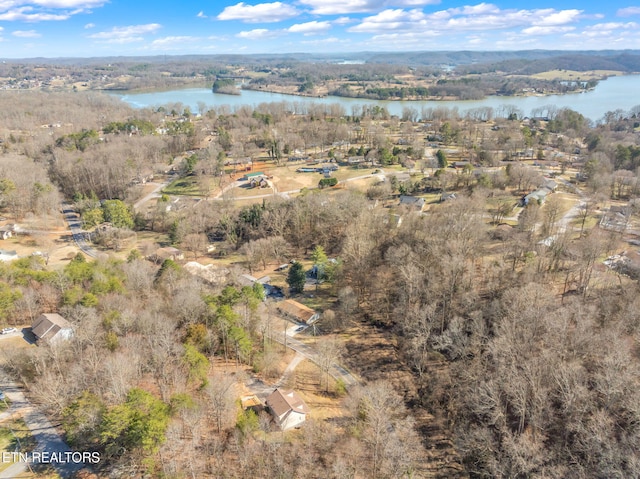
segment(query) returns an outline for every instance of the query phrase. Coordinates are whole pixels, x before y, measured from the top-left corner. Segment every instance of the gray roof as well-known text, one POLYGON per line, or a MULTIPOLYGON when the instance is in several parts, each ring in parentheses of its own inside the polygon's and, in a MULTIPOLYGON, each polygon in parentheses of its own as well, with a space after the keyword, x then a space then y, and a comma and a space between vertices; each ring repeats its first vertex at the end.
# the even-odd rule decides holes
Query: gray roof
POLYGON ((425 199, 423 198, 406 195, 402 195, 401 197, 400 195, 400 204, 410 205, 414 206, 418 206, 422 207, 425 203, 425 199))
POLYGON ((72 330, 73 326, 63 317, 56 313, 46 313, 40 315, 34 322, 32 326, 32 331, 38 340, 50 341, 62 329, 72 330))

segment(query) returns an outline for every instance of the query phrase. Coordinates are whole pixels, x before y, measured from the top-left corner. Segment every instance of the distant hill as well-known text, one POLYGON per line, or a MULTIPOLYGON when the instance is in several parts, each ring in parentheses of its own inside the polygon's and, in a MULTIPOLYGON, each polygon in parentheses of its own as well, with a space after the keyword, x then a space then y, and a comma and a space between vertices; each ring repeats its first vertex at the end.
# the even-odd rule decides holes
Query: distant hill
POLYGON ((4 59, 8 63, 67 65, 89 65, 109 63, 125 64, 138 62, 153 63, 191 63, 198 64, 214 62, 224 64, 248 65, 280 63, 357 63, 420 66, 439 66, 446 65, 460 68, 462 72, 521 71, 524 75, 554 69, 568 69, 580 71, 598 69, 632 72, 640 71, 640 50, 615 50, 574 52, 546 50, 524 50, 522 51, 494 51, 490 52, 472 51, 371 52, 339 53, 298 53, 235 55, 182 55, 178 56, 164 55, 137 57, 50 58, 14 59, 4 59))
POLYGON ((461 65, 456 68, 457 72, 462 74, 475 73, 509 72, 529 75, 547 71, 560 69, 578 71, 603 70, 614 70, 628 73, 640 72, 640 52, 632 53, 625 52, 612 55, 589 54, 582 52, 569 55, 565 52, 561 55, 547 58, 533 59, 522 58, 512 59, 496 62, 479 63, 471 65, 461 65))

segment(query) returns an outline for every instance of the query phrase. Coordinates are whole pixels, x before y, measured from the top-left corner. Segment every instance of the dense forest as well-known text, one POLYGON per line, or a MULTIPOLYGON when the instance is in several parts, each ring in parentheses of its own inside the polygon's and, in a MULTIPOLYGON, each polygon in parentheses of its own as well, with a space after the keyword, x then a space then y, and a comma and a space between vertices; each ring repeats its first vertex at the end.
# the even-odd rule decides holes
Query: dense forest
MULTIPOLYGON (((406 110, 401 119, 379 107, 299 106, 294 115, 284 103, 230 109, 202 106, 197 114, 180 103, 138 111, 100 93, 1 92, 0 197, 3 213, 15 221, 38 220, 44 229, 55 221, 62 198, 73 203, 87 227, 109 221, 111 238, 96 239, 109 254, 91 261, 79 253, 56 265, 47 264, 47 253, 56 246, 41 240, 43 254, 0 264, 0 319, 6 324, 28 324, 42 312, 59 312, 75 326, 78 334, 64 346, 26 349, 8 358, 5 367, 26 386, 30 397, 60 423, 68 442, 79 450, 100 452, 103 459, 94 472, 101 477, 474 477, 635 477, 640 475, 639 310, 635 251, 624 271, 604 267, 602 260, 637 244, 631 225, 638 219, 639 172, 638 107, 610 113, 596 126, 576 112, 550 106, 533 121, 511 108, 476 110, 463 117, 451 109, 406 110), (282 347, 269 335, 276 313, 260 286, 243 286, 240 275, 261 265, 288 263, 293 257, 327 265, 327 257, 336 258, 325 279, 320 336, 314 339, 329 363, 338 359, 361 377, 362 382, 348 391, 326 380, 327 396, 341 403, 342 417, 312 420, 290 437, 273 433, 268 418, 238 408, 239 386, 255 373, 265 380, 277 378, 282 347), (288 198, 275 195, 250 204, 227 199, 196 201, 184 208, 170 208, 167 193, 146 211, 133 206, 144 195, 139 177, 168 174, 197 185, 200 197, 209 199, 209 189, 222 188, 233 160, 251 157, 280 168, 296 150, 323 160, 360 157, 379 169, 414 172, 406 179, 372 180, 362 189, 310 188, 288 198), (124 231, 161 237, 197 257, 209 255, 220 279, 206 282, 190 274, 179 260, 150 261, 146 246, 129 248, 124 231), (554 163, 559 189, 546 200, 518 206, 522 197, 546 181, 536 163, 554 163), (400 194, 441 197, 425 213, 395 206, 400 194), (601 226, 600 217, 614 204, 622 209, 624 228, 601 226), (571 196, 577 206, 573 224, 563 227, 564 199, 571 196), (435 156, 425 148, 426 142, 438 144, 435 156)), ((308 300, 303 288, 286 294, 308 300)))

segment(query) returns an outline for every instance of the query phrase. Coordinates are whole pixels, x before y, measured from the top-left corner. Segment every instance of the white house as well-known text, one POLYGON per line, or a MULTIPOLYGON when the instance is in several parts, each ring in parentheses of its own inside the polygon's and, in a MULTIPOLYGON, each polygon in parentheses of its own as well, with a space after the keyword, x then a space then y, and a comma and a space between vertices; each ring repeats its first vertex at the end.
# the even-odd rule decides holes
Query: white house
POLYGON ((0 227, 0 239, 5 240, 12 237, 14 229, 12 225, 7 225, 0 227))
POLYGON ((32 331, 35 336, 38 343, 43 343, 54 344, 71 338, 74 333, 74 328, 67 320, 57 313, 46 313, 40 315, 34 322, 32 326, 32 331))
POLYGON ((306 416, 310 411, 308 407, 299 395, 293 391, 289 391, 277 389, 266 398, 266 404, 274 418, 276 423, 281 430, 287 430, 298 426, 305 422, 306 416))

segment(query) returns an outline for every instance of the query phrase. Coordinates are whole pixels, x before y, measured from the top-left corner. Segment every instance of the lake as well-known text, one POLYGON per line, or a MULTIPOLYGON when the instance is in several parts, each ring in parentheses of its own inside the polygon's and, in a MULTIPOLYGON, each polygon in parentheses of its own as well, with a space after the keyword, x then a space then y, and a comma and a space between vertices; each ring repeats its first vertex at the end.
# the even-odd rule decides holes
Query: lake
POLYGON ((241 90, 241 95, 227 95, 213 92, 207 88, 194 88, 144 93, 111 93, 136 108, 155 107, 175 103, 190 107, 193 112, 198 112, 198 102, 205 103, 209 108, 227 106, 232 110, 245 105, 255 107, 262 103, 283 102, 291 105, 291 110, 295 110, 295 105, 315 104, 338 104, 343 106, 347 114, 351 113, 353 106, 376 105, 384 107, 393 115, 401 116, 404 108, 409 107, 416 109, 419 115, 423 108, 457 108, 462 115, 469 110, 484 107, 490 107, 497 111, 506 105, 513 106, 520 110, 524 115, 531 116, 532 111, 552 105, 558 108, 566 107, 576 111, 595 122, 603 118, 606 112, 620 109, 626 112, 636 105, 640 105, 640 75, 628 75, 609 78, 600 82, 594 90, 586 92, 562 95, 509 97, 501 96, 492 96, 481 100, 459 101, 390 101, 346 98, 338 97, 313 98, 249 90, 241 90))

